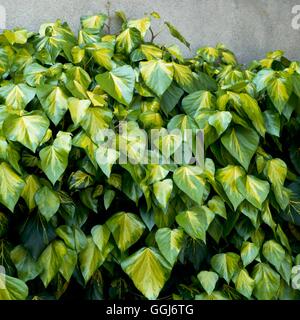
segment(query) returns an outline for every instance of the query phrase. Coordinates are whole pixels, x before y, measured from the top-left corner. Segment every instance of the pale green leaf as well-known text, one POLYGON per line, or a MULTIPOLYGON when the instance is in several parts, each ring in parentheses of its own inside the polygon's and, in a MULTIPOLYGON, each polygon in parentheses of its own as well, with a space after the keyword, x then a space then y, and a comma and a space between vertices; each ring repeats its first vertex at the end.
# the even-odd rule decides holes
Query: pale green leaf
POLYGON ((107 226, 111 232, 115 240, 118 247, 122 252, 127 250, 131 246, 139 240, 143 233, 145 229, 145 227, 143 223, 138 216, 132 213, 120 212, 113 215, 106 223, 107 226))
POLYGON ((44 148, 38 153, 41 159, 41 165, 42 169, 46 175, 52 183, 54 185, 56 181, 60 178, 66 169, 68 164, 68 156, 71 149, 71 137, 70 133, 59 131, 52 145, 44 148))
POLYGON ((132 280, 137 289, 141 291, 145 297, 151 300, 155 300, 158 296, 165 283, 168 279, 171 271, 171 267, 167 261, 153 248, 142 248, 126 259, 122 261, 121 266, 122 268, 128 275, 132 280))
POLYGON ((218 274, 212 271, 201 271, 197 276, 198 279, 204 289, 208 295, 211 295, 215 288, 217 282, 219 278, 218 274))
POLYGON ((184 236, 184 234, 182 230, 178 229, 160 228, 161 229, 158 229, 155 235, 155 239, 158 245, 158 247, 160 251, 166 260, 173 266, 176 261, 183 244, 184 236))
POLYGON ((140 62, 140 71, 143 79, 148 87, 155 93, 159 96, 162 96, 163 94, 168 88, 171 84, 173 79, 173 75, 174 71, 172 63, 168 63, 162 60, 158 59, 159 60, 152 60, 145 62, 140 62))
POLYGON ((39 210, 46 220, 48 222, 58 210, 60 206, 60 200, 57 194, 47 186, 44 186, 37 191, 34 198, 39 210))

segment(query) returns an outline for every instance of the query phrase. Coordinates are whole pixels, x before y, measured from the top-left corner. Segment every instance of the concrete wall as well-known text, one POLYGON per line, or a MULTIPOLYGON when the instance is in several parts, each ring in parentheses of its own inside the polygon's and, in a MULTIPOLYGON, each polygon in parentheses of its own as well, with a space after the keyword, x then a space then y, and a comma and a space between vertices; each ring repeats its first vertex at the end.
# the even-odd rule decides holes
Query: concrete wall
MULTIPOLYGON (((192 52, 184 50, 185 55, 189 56, 195 52, 198 47, 208 45, 214 45, 221 41, 236 53, 241 62, 245 63, 251 60, 263 57, 267 51, 279 49, 284 50, 289 58, 300 60, 300 30, 294 30, 291 25, 292 19, 296 15, 292 13, 292 7, 300 2, 295 0, 110 0, 112 12, 123 9, 130 18, 139 18, 146 12, 158 11, 163 19, 172 23, 181 31, 192 45, 192 52)), ((6 26, 8 28, 19 26, 25 27, 31 30, 38 30, 40 23, 53 21, 59 18, 68 22, 74 30, 78 27, 80 16, 105 10, 106 0, 0 0, 0 4, 6 8, 7 17, 6 26)), ((176 42, 164 30, 158 38, 158 42, 170 44, 176 42)))

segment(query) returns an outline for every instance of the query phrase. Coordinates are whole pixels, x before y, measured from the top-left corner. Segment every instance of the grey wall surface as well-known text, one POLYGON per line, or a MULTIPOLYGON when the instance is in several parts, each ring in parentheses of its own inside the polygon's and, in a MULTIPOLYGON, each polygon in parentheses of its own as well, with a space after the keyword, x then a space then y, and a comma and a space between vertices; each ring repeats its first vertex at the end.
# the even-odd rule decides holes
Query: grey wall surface
MULTIPOLYGON (((183 48, 186 56, 191 56, 199 47, 208 45, 213 46, 220 41, 234 51, 241 62, 246 63, 251 60, 261 58, 270 50, 282 49, 290 59, 300 59, 300 30, 294 30, 290 24, 293 18, 292 9, 294 5, 300 4, 300 0, 193 0, 111 0, 111 11, 124 10, 129 18, 137 18, 148 12, 158 11, 163 19, 172 23, 180 30, 192 45, 191 52, 183 48)), ((80 16, 101 11, 105 12, 106 0, 0 0, 0 5, 5 7, 7 16, 6 27, 11 28, 19 26, 25 27, 31 30, 38 30, 40 23, 51 22, 59 18, 68 22, 75 31, 78 27, 80 16)), ((176 43, 165 30, 158 38, 158 42, 171 44, 176 43)), ((155 30, 160 26, 155 25, 155 30)))

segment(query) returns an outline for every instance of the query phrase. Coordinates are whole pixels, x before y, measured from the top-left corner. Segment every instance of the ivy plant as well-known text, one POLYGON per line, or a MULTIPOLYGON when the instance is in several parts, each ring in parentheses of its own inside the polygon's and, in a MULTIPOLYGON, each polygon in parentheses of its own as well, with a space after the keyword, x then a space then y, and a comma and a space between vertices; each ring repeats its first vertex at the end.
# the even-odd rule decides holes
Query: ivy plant
MULTIPOLYGON (((23 29, 5 30, 0 36, 0 211, 0 299, 186 299, 190 300, 267 299, 299 299, 300 293, 294 267, 300 263, 300 62, 287 60, 282 51, 268 53, 266 58, 252 62, 247 66, 239 64, 234 54, 223 45, 200 48, 192 59, 184 58, 177 44, 155 44, 156 35, 151 26, 151 20, 160 18, 156 11, 137 20, 128 20, 123 12, 117 12, 122 24, 121 30, 113 35, 110 31, 110 17, 103 14, 82 17, 80 31, 75 35, 66 23, 59 21, 42 25, 37 33, 23 29), (193 142, 199 129, 204 135, 204 163, 164 163, 165 156, 174 161, 175 153, 182 144, 177 135, 169 132, 175 129, 180 131, 191 130, 193 142), (145 150, 148 157, 152 154, 148 143, 149 135, 142 139, 141 132, 149 133, 153 130, 164 132, 162 139, 156 143, 156 154, 160 161, 144 163, 138 151, 145 150), (108 129, 115 133, 112 145, 108 145, 103 132, 108 129), (125 153, 132 161, 119 161, 125 153), (125 125, 128 135, 121 134, 125 125)), ((178 43, 190 47, 188 42, 170 22, 162 24, 178 43)))

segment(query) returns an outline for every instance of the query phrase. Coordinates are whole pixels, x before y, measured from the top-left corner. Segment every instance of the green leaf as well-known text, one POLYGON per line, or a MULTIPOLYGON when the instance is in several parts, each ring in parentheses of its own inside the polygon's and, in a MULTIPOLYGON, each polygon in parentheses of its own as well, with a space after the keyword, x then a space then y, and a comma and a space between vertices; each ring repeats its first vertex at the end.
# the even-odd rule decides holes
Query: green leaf
POLYGON ((263 180, 261 180, 256 177, 251 175, 248 175, 244 177, 240 177, 237 182, 238 189, 240 193, 244 196, 244 198, 248 201, 254 206, 259 209, 261 209, 263 203, 266 199, 268 195, 270 190, 270 186, 268 182, 263 180))
POLYGON ((108 243, 110 236, 110 232, 106 225, 97 225, 92 228, 91 232, 93 240, 96 245, 101 252, 105 252, 105 249, 108 243))
POLYGON ((79 256, 80 266, 80 268, 86 284, 95 272, 103 263, 110 252, 112 248, 111 246, 106 246, 105 250, 102 252, 98 249, 98 247, 93 241, 92 237, 87 237, 87 245, 83 251, 82 250, 79 256))
POLYGON ((3 131, 8 140, 20 142, 23 145, 32 151, 35 152, 38 146, 39 146, 47 131, 49 126, 49 121, 44 115, 41 111, 32 111, 21 116, 15 115, 11 115, 7 117, 3 124, 3 131))
MULTIPOLYGON (((183 94, 184 93, 182 89, 180 89, 173 81, 170 86, 164 93, 161 98, 161 107, 162 111, 166 114, 170 113, 176 106, 183 94)), ((184 115, 176 115, 179 116, 183 116, 184 118, 184 115)))
POLYGON ((21 83, 19 84, 11 84, 1 87, 0 88, 0 97, 4 99, 5 99, 5 104, 6 106, 16 110, 21 110, 25 109, 26 105, 33 99, 36 93, 36 89, 28 86, 29 85, 21 83))
POLYGON ((198 279, 204 289, 208 295, 211 295, 215 288, 217 282, 219 278, 218 274, 212 271, 201 271, 197 276, 198 279))
POLYGON ((97 166, 97 163, 95 157, 95 152, 97 148, 97 145, 91 140, 87 134, 82 130, 72 139, 72 142, 73 146, 84 149, 88 157, 96 169, 97 166))
POLYGON ((251 160, 257 149, 259 142, 259 137, 253 129, 241 127, 236 127, 227 132, 222 136, 221 141, 224 146, 235 159, 236 159, 247 171, 251 160))
POLYGON ((135 81, 135 75, 133 70, 130 66, 126 66, 117 67, 111 71, 100 74, 96 76, 96 80, 103 90, 107 92, 108 94, 121 103, 127 106, 130 104, 132 99, 135 81))
POLYGON ((267 88, 268 94, 270 97, 275 107, 281 115, 282 111, 283 113, 284 108, 288 101, 292 92, 292 84, 289 78, 285 76, 278 77, 274 76, 271 80, 268 81, 267 88))
POLYGON ((48 178, 52 183, 54 185, 56 181, 60 178, 66 169, 68 164, 68 156, 71 149, 71 137, 70 133, 59 131, 52 145, 44 148, 38 153, 41 159, 41 165, 42 169, 48 178))
POLYGON ((264 121, 264 118, 260 108, 256 100, 249 95, 247 94, 241 93, 239 96, 240 98, 242 110, 243 110, 251 121, 253 125, 259 134, 263 137, 265 136, 266 128, 264 121))
POLYGON ((116 51, 119 53, 129 54, 136 48, 140 45, 142 40, 141 36, 141 32, 136 28, 132 27, 133 28, 128 28, 118 35, 116 39, 116 51))
POLYGON ((113 63, 112 58, 114 54, 114 44, 112 43, 106 42, 103 42, 99 43, 95 43, 91 44, 86 48, 91 54, 95 62, 104 67, 108 70, 111 70, 113 67, 113 63))
POLYGON ((0 273, 0 300, 24 300, 27 298, 28 294, 28 288, 26 284, 22 280, 0 273))
POLYGON ((104 26, 105 23, 108 17, 104 14, 100 14, 96 15, 82 16, 80 19, 81 25, 83 29, 87 29, 90 31, 94 30, 99 32, 104 26))
POLYGON ((164 209, 167 207, 173 188, 173 181, 170 179, 164 179, 166 180, 155 182, 153 185, 153 192, 155 196, 155 197, 162 209, 164 209))
POLYGON ((5 30, 3 33, 4 35, 11 45, 18 44, 25 44, 27 41, 29 33, 28 32, 26 29, 15 29, 14 31, 10 30, 5 30))
POLYGON ((240 258, 237 254, 230 252, 226 253, 223 253, 214 255, 211 259, 211 265, 214 270, 223 278, 225 279, 228 284, 232 278, 238 273, 240 269, 239 264, 240 258))
POLYGON ((215 128, 219 136, 226 131, 226 130, 231 122, 232 118, 231 113, 226 111, 219 111, 209 117, 208 119, 208 123, 215 128))
POLYGON ((225 219, 227 219, 227 215, 226 211, 225 204, 221 197, 217 196, 215 196, 210 200, 208 202, 208 206, 211 211, 216 214, 224 218, 225 219))
POLYGON ((55 240, 50 243, 42 253, 39 258, 38 262, 40 266, 41 266, 43 270, 40 276, 45 288, 47 288, 49 284, 59 271, 60 268, 63 262, 64 257, 67 253, 67 249, 63 242, 59 240, 55 240))
POLYGON ((72 120, 74 123, 76 125, 80 124, 81 120, 83 119, 86 114, 86 112, 88 109, 91 103, 90 100, 82 100, 72 97, 68 99, 68 106, 71 116, 72 120))
POLYGON ((94 184, 94 181, 92 177, 88 174, 80 170, 79 170, 74 173, 72 173, 69 179, 69 185, 70 189, 84 189, 94 184))
POLYGON ((206 232, 208 228, 214 217, 214 215, 207 207, 207 211, 204 207, 196 207, 179 213, 176 217, 176 221, 184 230, 188 235, 194 239, 199 239, 206 243, 206 232))
POLYGON ((160 251, 166 260, 173 266, 175 263, 182 247, 184 238, 184 234, 182 230, 178 229, 161 228, 159 229, 158 229, 155 235, 155 239, 158 245, 158 247, 160 251))
POLYGON ((226 194, 233 206, 236 211, 237 208, 242 202, 245 198, 246 197, 239 192, 237 183, 239 179, 245 176, 245 172, 243 168, 242 167, 230 165, 222 169, 217 170, 216 174, 216 178, 221 184, 226 194))
POLYGON ((249 299, 251 298, 253 290, 255 285, 255 281, 250 277, 247 270, 246 269, 242 269, 239 273, 237 277, 235 285, 238 292, 242 294, 244 296, 249 299))
POLYGON ((12 169, 6 162, 2 162, 0 165, 0 202, 5 206, 12 212, 13 212, 16 204, 17 203, 25 185, 25 183, 12 169))
POLYGON ((267 161, 264 171, 264 174, 267 176, 270 183, 276 186, 283 186, 287 175, 287 167, 286 163, 282 160, 278 158, 274 159, 272 159, 267 161))
POLYGON ((141 19, 133 20, 129 20, 127 23, 127 27, 131 28, 135 28, 140 31, 142 37, 144 38, 146 34, 146 33, 149 29, 151 24, 151 20, 150 17, 144 17, 141 19))
POLYGON ((89 75, 83 68, 76 66, 69 68, 66 73, 66 77, 65 82, 66 88, 70 91, 73 96, 82 99, 86 99, 87 97, 87 90, 91 82, 91 79, 89 75))
POLYGON ((178 188, 181 190, 197 203, 201 205, 204 191, 205 181, 203 177, 202 178, 203 171, 200 167, 192 166, 183 166, 177 169, 176 169, 173 175, 173 179, 178 188))
POLYGON ((260 263, 255 266, 253 271, 252 274, 252 278, 253 278, 255 282, 255 286, 253 294, 259 300, 270 300, 275 298, 280 286, 280 278, 279 274, 272 269, 268 264, 264 263, 260 263))
POLYGON ((143 60, 149 60, 162 59, 163 53, 163 51, 159 48, 153 45, 147 44, 141 44, 139 48, 135 49, 131 54, 131 60, 135 62, 143 60))
POLYGON ((131 246, 139 240, 143 233, 145 229, 144 225, 138 216, 132 213, 122 212, 113 215, 106 223, 107 226, 111 232, 114 238, 119 249, 123 252, 127 250, 131 246))
POLYGON ((263 115, 266 128, 266 132, 279 138, 281 129, 280 116, 278 113, 271 110, 267 110, 263 112, 263 115))
POLYGON ((119 152, 112 148, 104 147, 100 145, 97 149, 95 153, 95 157, 98 164, 101 169, 105 175, 109 178, 111 173, 112 167, 116 162, 119 157, 119 152))
POLYGON ((58 227, 55 231, 58 236, 63 240, 68 247, 74 250, 78 253, 84 249, 87 245, 87 242, 86 237, 82 230, 79 228, 74 226, 72 227, 65 225, 60 225, 62 226, 58 227))
POLYGON ((266 242, 265 242, 263 246, 262 252, 264 256, 267 260, 269 262, 273 265, 274 265, 278 271, 282 263, 285 258, 285 251, 283 247, 275 241, 274 240, 270 240, 266 242))
POLYGON ((104 206, 106 210, 108 210, 114 199, 116 195, 116 192, 113 190, 106 190, 104 194, 104 206))
POLYGON ((68 95, 66 91, 63 87, 51 85, 44 85, 37 87, 37 95, 45 112, 52 122, 56 125, 61 121, 68 109, 68 95))
POLYGON ((170 22, 165 22, 165 23, 167 26, 169 30, 169 31, 173 37, 177 39, 187 47, 190 49, 190 44, 181 34, 170 22))
POLYGON ((184 88, 190 86, 194 80, 193 78, 193 74, 191 70, 188 66, 183 65, 173 62, 174 74, 174 79, 178 84, 180 87, 184 88))
POLYGON ((18 272, 18 278, 26 282, 34 279, 39 275, 42 270, 41 266, 34 260, 29 252, 23 246, 19 245, 18 246, 14 248, 11 252, 11 258, 18 272))
POLYGON ((163 94, 168 88, 171 84, 173 79, 173 75, 174 71, 172 63, 168 63, 162 60, 158 59, 159 60, 152 60, 145 62, 140 62, 140 71, 143 79, 148 87, 155 93, 159 96, 162 96, 163 94))
POLYGON ((40 189, 41 185, 37 176, 33 175, 29 175, 23 180, 25 181, 25 185, 21 195, 22 197, 25 201, 28 207, 29 211, 32 211, 36 206, 35 200, 35 196, 36 192, 40 189))
POLYGON ((63 259, 63 261, 60 267, 59 272, 64 278, 67 282, 69 282, 77 264, 77 256, 76 252, 72 250, 67 248, 67 252, 63 259))
MULTIPOLYGON (((98 143, 102 142, 103 136, 103 129, 107 129, 112 119, 112 112, 108 108, 94 107, 89 107, 86 111, 84 116, 80 122, 82 127, 94 143, 98 143)), ((88 148, 88 154, 91 160, 95 163, 95 154, 91 155, 91 153, 94 148, 90 143, 84 134, 80 135, 81 144, 85 145, 84 149, 87 151, 88 148)), ((95 148, 96 150, 96 145, 95 148)))
POLYGON ((41 213, 45 218, 48 223, 53 216, 58 210, 60 206, 60 200, 56 193, 52 190, 46 186, 44 186, 37 191, 34 198, 39 210, 41 213))
POLYGON ((171 271, 171 267, 167 261, 158 253, 156 249, 152 248, 142 248, 126 259, 121 262, 121 267, 128 275, 132 280, 137 289, 140 290, 145 297, 150 300, 155 300, 158 296, 165 283, 168 279, 171 271))
POLYGON ((182 106, 185 112, 192 117, 196 118, 196 117, 200 115, 202 111, 207 109, 209 110, 214 109, 214 98, 212 94, 208 91, 201 90, 192 93, 186 96, 182 101, 182 106))
POLYGON ((244 267, 248 266, 251 263, 255 260, 259 253, 259 247, 254 243, 248 242, 244 242, 241 249, 241 256, 243 263, 244 267))

